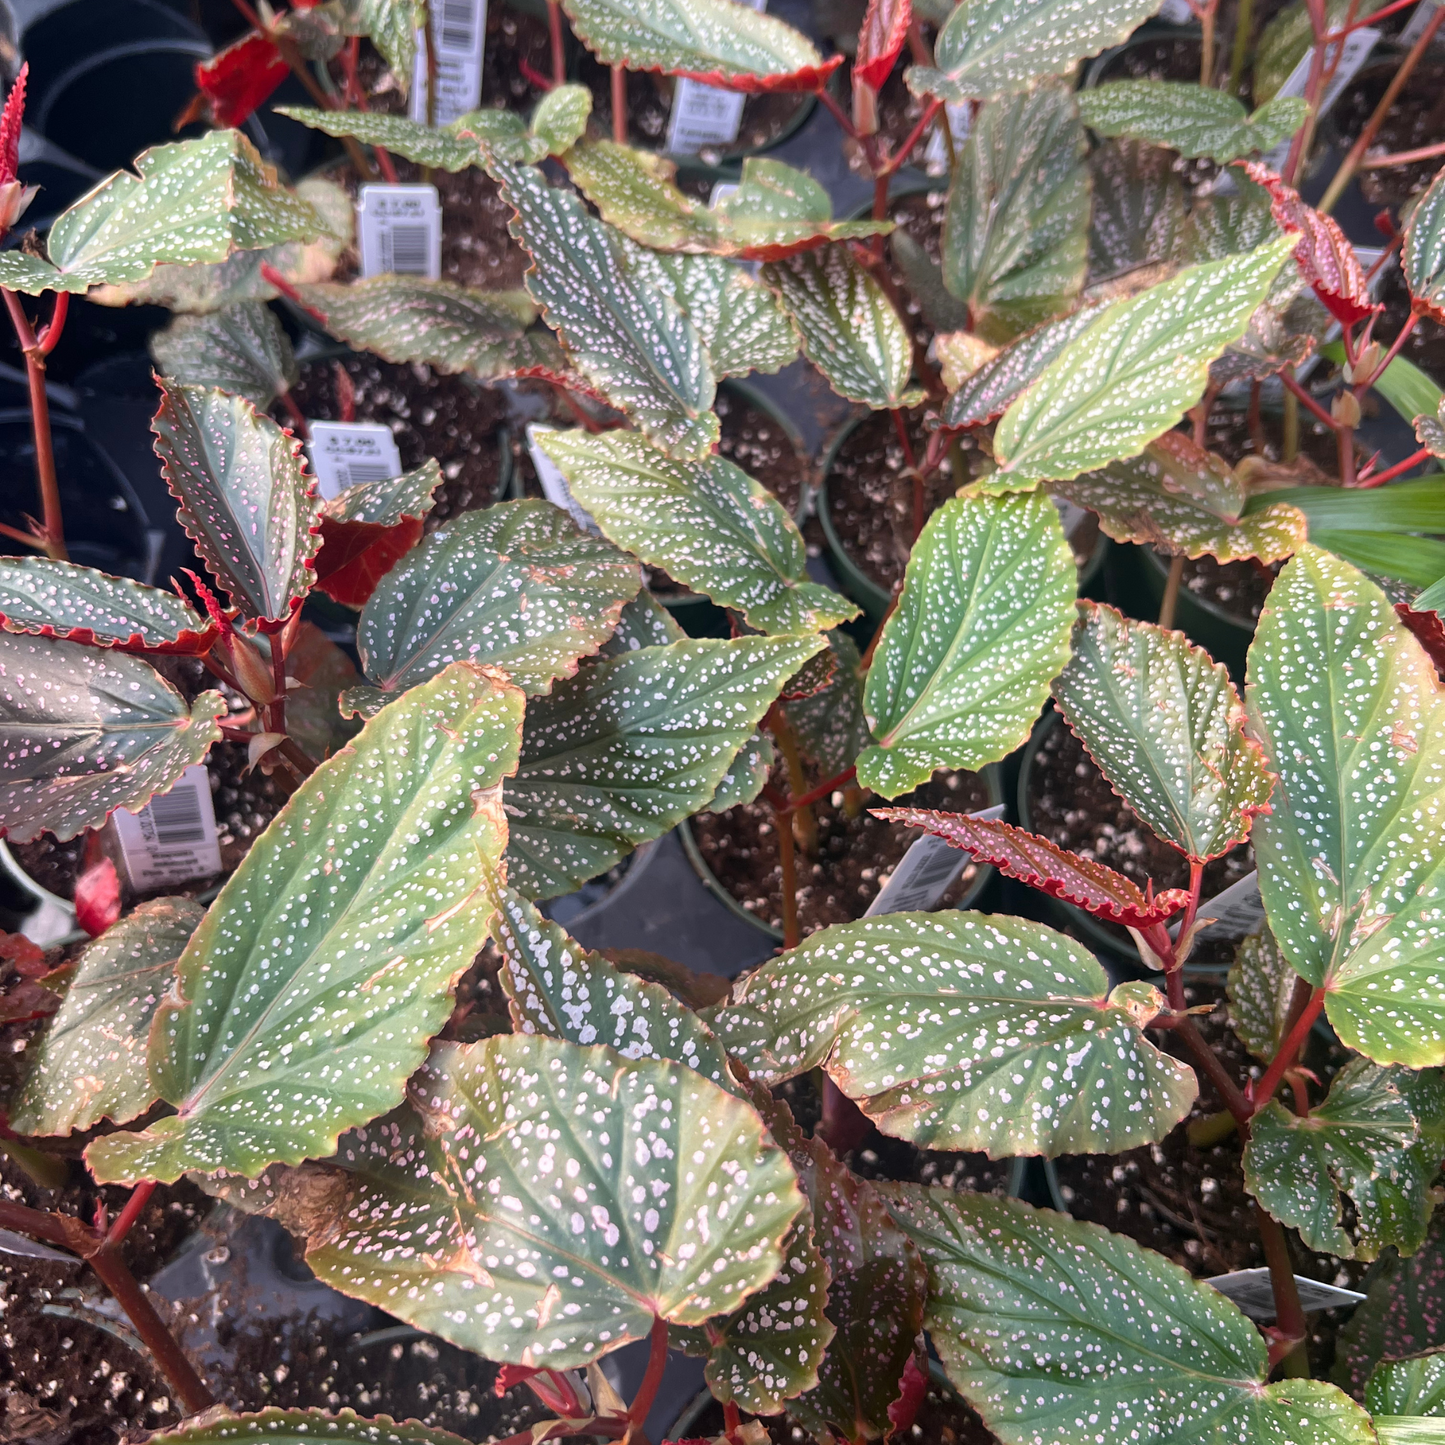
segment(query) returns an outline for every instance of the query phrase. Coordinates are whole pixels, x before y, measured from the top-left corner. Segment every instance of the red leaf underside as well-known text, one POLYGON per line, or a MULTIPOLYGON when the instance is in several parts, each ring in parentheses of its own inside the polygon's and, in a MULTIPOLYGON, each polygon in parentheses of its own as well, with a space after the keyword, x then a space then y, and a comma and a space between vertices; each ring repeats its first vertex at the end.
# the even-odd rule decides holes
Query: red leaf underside
POLYGON ((1445 673, 1445 626, 1439 614, 1433 611, 1415 611, 1406 604, 1400 603, 1395 606, 1397 617, 1415 637, 1440 672, 1445 673))
POLYGON ((11 632, 70 641, 85 645, 129 653, 154 655, 203 656, 214 646, 218 633, 216 627, 209 625, 201 631, 182 630, 175 639, 156 645, 148 645, 141 633, 132 633, 126 639, 99 640, 92 629, 85 627, 58 629, 47 623, 37 628, 12 619, 0 611, 0 626, 11 632))
POLYGON ((290 72, 275 43, 259 32, 253 32, 224 50, 211 61, 197 64, 194 72, 197 88, 209 102, 214 121, 219 128, 241 126, 255 109, 269 98, 290 72))
POLYGON ((818 66, 809 66, 796 71, 777 75, 727 75, 720 72, 702 72, 685 70, 669 71, 659 67, 639 67, 627 62, 626 69, 651 69, 656 73, 665 73, 695 80, 712 87, 748 94, 814 92, 821 90, 833 73, 844 62, 842 54, 831 57, 818 66))
POLYGON ((857 54, 852 71, 855 83, 862 82, 875 92, 880 90, 890 75, 905 42, 912 17, 911 0, 870 0, 858 38, 857 54))
POLYGON ((15 180, 18 168, 20 136, 22 127, 28 71, 28 63, 23 65, 5 102, 0 118, 0 184, 15 180))
POLYGON ((321 523, 323 546, 315 561, 318 587, 334 600, 344 605, 359 608, 370 598, 377 584, 422 537, 423 521, 419 517, 404 516, 394 525, 337 520, 323 516, 321 523))
POLYGON ((94 938, 102 935, 120 916, 120 885, 117 870, 109 857, 102 856, 77 877, 74 893, 74 902, 77 925, 94 938))

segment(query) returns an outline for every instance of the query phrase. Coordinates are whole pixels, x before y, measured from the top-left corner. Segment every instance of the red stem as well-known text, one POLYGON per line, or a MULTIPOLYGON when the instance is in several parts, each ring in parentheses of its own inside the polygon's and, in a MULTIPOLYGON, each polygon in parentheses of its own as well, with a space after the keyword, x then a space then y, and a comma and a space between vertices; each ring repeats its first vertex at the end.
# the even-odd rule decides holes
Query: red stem
POLYGON ((42 356, 49 356, 58 344, 63 333, 69 309, 70 292, 56 292, 51 319, 38 336, 38 348, 42 356))
POLYGON ((789 815, 793 812, 810 805, 829 795, 834 790, 852 781, 856 775, 856 766, 851 766, 838 775, 808 792, 801 797, 788 802, 778 811, 784 815, 789 815))
POLYGON ((46 543, 43 537, 28 534, 7 524, 0 523, 0 534, 18 543, 42 552, 47 551, 46 543))
POLYGON ((1445 141, 1428 146, 1406 151, 1386 154, 1378 157, 1362 159, 1358 167, 1361 171, 1409 164, 1445 155, 1445 141))
POLYGON ((1192 1017, 1186 1015, 1182 1022, 1174 1023, 1173 1027, 1213 1085, 1231 1114, 1242 1129, 1246 1128, 1252 1112, 1250 1102, 1229 1076, 1215 1052, 1199 1033, 1192 1017))
POLYGON ((1368 378, 1355 384, 1355 393, 1357 397, 1362 397, 1369 387, 1375 384, 1396 357, 1413 330, 1419 318, 1419 313, 1412 309, 1384 357, 1368 378))
POLYGON ((733 1401, 724 1402, 724 1433, 730 1445, 740 1445, 738 1434, 742 1424, 738 1405, 733 1401))
POLYGON ((1422 447, 1408 458, 1378 475, 1368 475, 1358 479, 1357 485, 1362 488, 1373 488, 1384 484, 1419 465, 1434 455, 1428 447, 1422 447))
POLYGON ((1340 431, 1340 423, 1316 401, 1314 397, 1295 379, 1288 367, 1279 373, 1284 386, 1301 401, 1309 411, 1333 431, 1340 431))
POLYGON ((835 99, 827 88, 823 87, 818 90, 817 94, 819 99, 833 115, 849 138, 856 140, 860 139, 851 117, 835 99))
POLYGON ((553 86, 560 86, 565 83, 566 75, 565 55, 562 22, 562 12, 559 0, 549 0, 547 5, 549 28, 553 86))
POLYGON ((650 1354, 645 1374, 628 1412, 628 1427, 623 1445, 635 1445, 635 1441, 642 1437, 643 1426, 653 1404, 666 1367, 668 1346, 668 1324, 662 1317, 655 1317, 650 1336, 650 1354))
POLYGON ((156 1187, 156 1181, 146 1179, 135 1186, 126 1204, 106 1233, 102 1247, 113 1249, 119 1246, 143 1211, 156 1187))
POLYGON ((287 390, 283 389, 279 394, 278 398, 282 403, 291 419, 295 433, 304 440, 309 440, 309 429, 307 421, 292 394, 287 390))
POLYGON ((1305 97, 1310 110, 1305 123, 1294 135, 1281 177, 1286 184, 1293 185, 1295 176, 1304 156, 1305 149, 1312 136, 1313 126, 1323 83, 1327 48, 1324 42, 1324 23, 1325 15, 1323 0, 1306 0, 1314 35, 1314 39, 1305 97))
POLYGON ((268 263, 263 262, 260 269, 262 277, 279 292, 305 311, 323 326, 327 325, 327 318, 324 313, 304 301, 296 287, 291 282, 268 263))
POLYGON ((623 66, 613 65, 611 69, 611 96, 613 141, 619 145, 626 145, 628 140, 627 121, 626 70, 623 66))
POLYGON ((1278 1222, 1256 1204, 1256 1220, 1269 1271, 1276 1312, 1275 1327, 1281 1338, 1270 1352, 1271 1366, 1292 1352, 1297 1343, 1305 1338, 1307 1328, 1284 1233, 1278 1222))
POLYGON ((1259 1112, 1271 1099, 1286 1071, 1294 1065, 1309 1032, 1324 1006, 1327 992, 1322 988, 1315 988, 1263 1077, 1250 1091, 1253 1113, 1259 1112))
POLYGON ((923 477, 918 469, 907 427, 907 421, 902 411, 896 408, 890 412, 912 481, 911 545, 916 542, 924 524, 925 497, 923 477))
POLYGON ((3 294, 16 334, 25 357, 36 455, 35 468, 41 503, 47 555, 56 560, 68 560, 51 432, 43 355, 18 296, 12 291, 4 290, 3 294))
POLYGON ((903 165, 942 106, 942 101, 934 100, 926 106, 922 116, 916 126, 894 154, 883 162, 881 175, 886 178, 903 165))
POLYGON ((1332 45, 1358 29, 1373 25, 1390 15, 1417 4, 1419 0, 1393 0, 1391 3, 1328 34, 1325 42, 1332 45))

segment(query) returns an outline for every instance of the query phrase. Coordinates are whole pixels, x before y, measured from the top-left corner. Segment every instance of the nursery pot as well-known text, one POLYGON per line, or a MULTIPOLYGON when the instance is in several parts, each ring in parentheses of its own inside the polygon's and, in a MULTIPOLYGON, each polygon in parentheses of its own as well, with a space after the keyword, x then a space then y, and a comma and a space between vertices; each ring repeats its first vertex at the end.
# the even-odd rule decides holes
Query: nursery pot
POLYGON ((1156 18, 1146 22, 1122 44, 1102 52, 1086 66, 1080 88, 1091 89, 1107 82, 1131 78, 1123 63, 1128 56, 1150 51, 1190 50, 1193 63, 1187 74, 1174 75, 1169 78, 1198 82, 1199 76, 1199 52, 1202 45, 1202 29, 1197 23, 1174 25, 1156 18))
POLYGON ((648 866, 655 852, 655 842, 643 843, 606 873, 585 883, 575 892, 547 900, 540 905, 541 911, 548 917, 571 932, 586 925, 604 909, 614 907, 625 907, 629 897, 644 886, 648 866))

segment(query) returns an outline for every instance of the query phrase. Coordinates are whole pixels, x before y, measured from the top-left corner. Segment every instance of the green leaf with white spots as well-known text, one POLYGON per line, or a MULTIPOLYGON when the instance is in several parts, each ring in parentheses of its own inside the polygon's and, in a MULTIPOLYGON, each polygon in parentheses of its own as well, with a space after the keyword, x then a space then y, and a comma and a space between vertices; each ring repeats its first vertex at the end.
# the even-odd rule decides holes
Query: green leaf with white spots
POLYGON ((1254 557, 1265 562, 1284 560, 1308 539, 1308 519, 1301 509, 1285 500, 1271 501, 1265 493, 1253 507, 1244 481, 1222 458, 1201 448, 1181 432, 1167 432, 1135 457, 1112 462, 1105 467, 1052 485, 1050 491, 1097 513, 1101 529, 1114 540, 1153 546, 1168 554, 1195 557, 1209 555, 1222 562, 1254 557))
POLYGON ((736 191, 710 206, 684 193, 674 182, 675 164, 656 154, 597 139, 574 147, 564 159, 570 177, 606 221, 640 244, 662 251, 771 261, 836 240, 861 239, 893 231, 893 221, 833 221, 830 193, 808 174, 763 156, 745 159, 736 191))
POLYGON ((298 288, 304 302, 322 316, 325 327, 339 339, 396 363, 423 362, 445 373, 467 372, 484 380, 509 374, 527 359, 523 334, 537 315, 536 307, 524 291, 487 291, 446 281, 390 273, 344 284, 328 283, 298 288))
POLYGON ((355 483, 321 505, 323 519, 338 522, 393 527, 407 517, 422 519, 435 505, 434 493, 444 480, 439 464, 429 457, 418 467, 399 476, 355 483))
POLYGON ((876 743, 858 757, 858 783, 890 798, 920 785, 939 767, 975 770, 1006 755, 1024 741, 1048 695, 1049 682, 1068 659, 1076 589, 1072 555, 1053 503, 1041 493, 1033 496, 971 497, 950 500, 930 518, 909 559, 902 594, 884 628, 866 683, 863 706, 876 743))
POLYGON ((1406 229, 1402 255, 1402 269, 1415 306, 1436 321, 1445 321, 1445 170, 1436 177, 1412 210, 1406 229))
POLYGON ((524 499, 464 513, 431 535, 382 578, 362 612, 356 638, 363 671, 370 682, 389 693, 401 693, 459 660, 501 668, 528 694, 548 692, 556 679, 574 675, 580 658, 594 653, 614 629, 623 605, 640 590, 641 576, 635 563, 603 539, 582 533, 566 513, 544 500, 524 499))
POLYGON ((320 545, 320 517, 313 479, 305 469, 300 443, 244 398, 219 391, 161 380, 161 407, 151 423, 163 476, 180 505, 176 517, 241 614, 267 632, 277 630, 300 604, 316 579, 312 563, 320 545))
POLYGON ((805 544, 795 523, 776 499, 732 462, 716 454, 697 462, 672 461, 636 434, 618 431, 593 436, 578 429, 546 433, 539 444, 562 472, 574 497, 615 543, 689 587, 742 614, 751 626, 781 634, 822 631, 859 614, 859 609, 832 590, 807 580, 805 544))
POLYGON ((564 84, 553 88, 541 97, 533 111, 530 122, 530 130, 544 145, 548 154, 559 157, 564 155, 584 136, 593 105, 592 92, 583 84, 564 84))
POLYGON ((481 884, 507 842, 500 782, 516 765, 524 696, 467 664, 456 664, 376 714, 357 737, 306 778, 224 887, 177 964, 177 986, 161 1004, 152 1030, 149 1060, 161 1097, 179 1110, 138 1134, 114 1134, 92 1144, 86 1158, 97 1178, 107 1180, 174 1179, 187 1170, 255 1175, 269 1164, 330 1155, 341 1133, 394 1107, 452 1009, 451 986, 472 961, 488 932, 492 911, 481 884))
POLYGON ((863 675, 859 650, 852 638, 841 628, 829 632, 826 637, 834 657, 835 670, 828 684, 819 692, 784 705, 802 751, 821 771, 824 777, 834 777, 852 765, 872 740, 863 709, 863 675))
POLYGON ((106 1118, 121 1125, 146 1112, 158 1097, 147 1063, 147 1038, 156 1007, 173 980, 176 961, 206 910, 189 898, 175 897, 145 901, 83 950, 59 1008, 30 1052, 32 1060, 25 1082, 9 1108, 11 1128, 28 1135, 59 1135, 92 1128, 106 1118))
MULTIPOLYGON (((1089 158, 1093 183, 1093 209, 1089 224, 1089 282, 1096 284, 1126 276, 1144 266, 1165 264, 1173 257, 1186 216, 1184 187, 1166 152, 1139 143, 1124 141, 1100 145, 1089 158)), ((1094 93, 1081 90, 1080 97, 1094 93)))
POLYGON ((210 314, 178 316, 150 339, 150 352, 160 372, 173 381, 242 395, 261 411, 267 409, 279 394, 289 389, 299 378, 291 343, 274 312, 262 303, 250 300, 210 314))
POLYGON ((222 262, 235 252, 318 238, 326 228, 309 203, 278 183, 274 169, 264 163, 252 143, 237 130, 220 130, 200 138, 150 148, 135 159, 135 172, 117 171, 56 218, 46 241, 48 260, 18 249, 0 253, 0 286, 34 296, 46 291, 83 292, 93 285, 132 282, 146 278, 158 263, 222 262))
POLYGON ((756 732, 743 745, 732 761, 711 800, 706 804, 705 812, 722 813, 735 806, 753 802, 766 784, 776 760, 776 752, 771 740, 762 732, 756 732))
POLYGON ((1430 1187, 1440 1160, 1425 1163, 1416 1148, 1420 1134, 1413 1111, 1386 1069, 1357 1057, 1334 1076, 1327 1098, 1302 1118, 1272 1101, 1253 1119, 1243 1158, 1245 1185, 1265 1210, 1288 1227, 1297 1229, 1308 1248, 1349 1258, 1374 1259, 1388 1245, 1410 1255, 1423 1243, 1435 1203, 1430 1187), (1343 1194, 1350 1197, 1356 1213, 1355 1240, 1341 1226, 1343 1194))
MULTIPOLYGON (((1240 942, 1226 979, 1229 1025, 1251 1053, 1267 1065, 1276 1055, 1288 1034, 1297 975, 1280 950, 1266 924, 1240 942)), ((1207 902, 1201 909, 1201 916, 1210 916, 1207 902)))
POLYGON ((904 77, 913 94, 949 102, 989 98, 1027 89, 1043 77, 1069 75, 1079 61, 1126 40, 1132 31, 1158 9, 1158 0, 1011 0, 961 0, 947 18, 936 39, 933 66, 913 66, 904 77))
POLYGON ((546 898, 569 892, 612 866, 640 843, 659 836, 713 799, 734 760, 786 682, 824 643, 819 636, 683 640, 665 647, 649 647, 588 666, 528 706, 521 763, 504 794, 509 823, 508 879, 525 897, 546 898))
POLYGON ((1365 1389, 1365 1404, 1373 1415, 1425 1417, 1445 1417, 1445 1349, 1436 1349, 1405 1358, 1380 1360, 1372 1373, 1365 1389))
POLYGON ((650 591, 643 587, 623 608, 615 631, 599 650, 599 655, 605 658, 619 657, 646 647, 664 646, 685 639, 687 635, 650 591))
POLYGON ((1308 103, 1301 98, 1277 97, 1249 114, 1235 96, 1194 83, 1141 79, 1111 82, 1079 93, 1079 108, 1085 123, 1099 135, 1110 137, 1127 136, 1172 149, 1187 158, 1209 158, 1222 165, 1255 152, 1264 152, 1293 135, 1308 115, 1308 103))
POLYGON ((1445 1445, 1445 1422, 1429 1417, 1406 1417, 1375 1415, 1372 1421, 1380 1445, 1445 1445))
POLYGON ((1200 399, 1209 380, 1209 365, 1242 333, 1293 249, 1291 237, 1279 237, 1252 251, 1188 268, 1171 279, 1104 308, 1090 326, 1055 358, 1027 391, 1009 406, 993 439, 999 470, 988 484, 1006 487, 1070 478, 1140 452, 1146 444, 1172 427, 1200 399))
POLYGON ((1042 925, 1016 918, 947 912, 881 915, 827 928, 738 981, 730 1001, 704 1013, 725 1047, 761 1083, 772 1085, 820 1066, 883 1132, 929 1148, 986 1151, 992 1159, 1021 1154, 1116 1152, 1161 1139, 1187 1112, 1198 1090, 1193 1073, 1147 1041, 1142 1028, 1164 1004, 1150 985, 1123 985, 1112 994, 1100 964, 1080 944, 1042 925))
POLYGON ((117 806, 137 811, 156 793, 168 791, 188 765, 201 761, 220 731, 215 719, 227 710, 219 692, 203 691, 191 705, 145 661, 116 651, 102 651, 68 641, 0 632, 0 827, 13 842, 30 842, 47 829, 63 842, 90 827, 99 828, 117 806))
POLYGON ((1066 309, 1083 285, 1088 255, 1091 178, 1085 159, 1086 140, 1071 90, 1049 85, 1000 99, 983 107, 955 166, 943 228, 943 279, 950 292, 968 305, 971 328, 990 341, 1002 342, 1066 309))
POLYGON ((126 651, 205 655, 217 635, 215 625, 199 617, 185 599, 172 592, 82 566, 41 556, 0 557, 0 623, 6 631, 55 637, 126 651))
POLYGON ((1285 1379, 1269 1385, 1266 1340, 1232 1302, 1170 1261, 1124 1236, 1010 1199, 895 1184, 884 1191, 896 1220, 916 1243, 929 1267, 930 1293, 925 1323, 950 1379, 1004 1445, 1056 1445, 1129 1439, 1164 1445, 1247 1441, 1251 1445, 1374 1445, 1366 1413, 1337 1387, 1311 1379, 1285 1379))
POLYGON ((1178 633, 1128 619, 1111 607, 1082 601, 1070 660, 1052 686, 1066 720, 1114 790, 1155 833, 1197 863, 1218 857, 1249 835, 1251 819, 1268 808, 1273 777, 1264 765, 1259 744, 1244 734, 1244 709, 1224 667, 1178 633))
POLYGON ((1445 863, 1427 841, 1438 831, 1442 791, 1441 762, 1445 741, 1445 690, 1427 654, 1398 621, 1386 596, 1356 569, 1311 544, 1283 568, 1272 589, 1250 650, 1247 701, 1252 732, 1263 743, 1268 765, 1279 773, 1270 815, 1257 820, 1253 832, 1261 895, 1272 932, 1289 963, 1313 985, 1326 988, 1326 1015, 1344 1044, 1379 1062, 1419 1068, 1445 1063, 1445 981, 1438 966, 1445 911, 1438 899, 1445 863))
POLYGON ((591 219, 577 195, 549 186, 538 171, 494 161, 492 169, 516 215, 509 230, 533 259, 525 284, 581 373, 612 403, 629 414, 652 443, 680 459, 704 457, 719 438, 719 423, 711 409, 716 379, 696 327, 669 295, 629 274, 619 237, 604 223, 591 219))
POLYGON ((460 1436, 411 1421, 398 1422, 385 1415, 365 1419, 346 1407, 332 1414, 318 1409, 284 1409, 269 1407, 254 1413, 235 1414, 224 1407, 217 1407, 170 1430, 155 1433, 153 1438, 166 1441, 166 1445, 314 1445, 318 1440, 338 1445, 465 1445, 460 1436))
POLYGON ((356 22, 346 33, 356 32, 366 35, 383 58, 405 93, 410 84, 417 54, 417 32, 428 22, 425 0, 347 0, 356 22))
POLYGON ((908 331, 882 287, 854 257, 846 246, 832 245, 767 264, 760 273, 777 294, 800 335, 803 352, 840 396, 876 409, 907 408, 921 400, 922 392, 909 386, 912 366, 912 348, 908 331))

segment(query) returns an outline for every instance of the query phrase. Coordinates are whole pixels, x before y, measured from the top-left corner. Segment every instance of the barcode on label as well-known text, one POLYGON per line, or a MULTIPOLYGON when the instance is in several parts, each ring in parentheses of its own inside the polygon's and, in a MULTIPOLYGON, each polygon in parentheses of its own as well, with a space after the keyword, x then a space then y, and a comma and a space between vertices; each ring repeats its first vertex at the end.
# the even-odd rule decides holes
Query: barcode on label
POLYGON ((440 22, 437 38, 442 49, 470 52, 475 42, 474 20, 475 14, 471 0, 443 0, 440 10, 440 22))
POLYGON ((354 460, 338 464, 338 471, 344 472, 345 478, 344 488, 359 484, 386 480, 397 474, 388 464, 377 462, 362 462, 354 460))
MULTIPOLYGON (((925 834, 913 842, 886 883, 866 911, 866 916, 907 911, 928 911, 936 908, 948 889, 972 860, 972 855, 931 834, 925 834)), ((971 815, 979 818, 994 819, 1002 816, 1003 806, 999 805, 971 815)))
POLYGON ((409 118, 421 124, 445 125, 478 107, 481 102, 481 82, 486 14, 486 0, 435 0, 431 7, 431 29, 436 66, 434 85, 430 76, 425 35, 418 29, 409 118))
POLYGON ((424 225, 393 225, 385 230, 382 237, 382 250, 385 271, 399 274, 426 275, 428 268, 428 228, 424 225))
POLYGON ((137 813, 117 809, 113 818, 127 873, 135 889, 142 890, 214 875, 222 868, 208 772, 202 764, 188 766, 179 781, 166 793, 157 796, 137 813))
POLYGON ((363 185, 358 198, 356 214, 361 273, 364 278, 390 273, 438 279, 440 272, 441 212, 436 188, 428 184, 402 185, 363 185))
POLYGON ((313 421, 310 425, 310 454, 320 493, 324 499, 332 499, 351 486, 366 482, 374 482, 398 476, 403 470, 395 438, 388 427, 375 423, 337 423, 313 421))
POLYGON ((183 787, 155 798, 148 806, 157 845, 162 849, 202 841, 206 836, 197 791, 190 787, 183 787))

